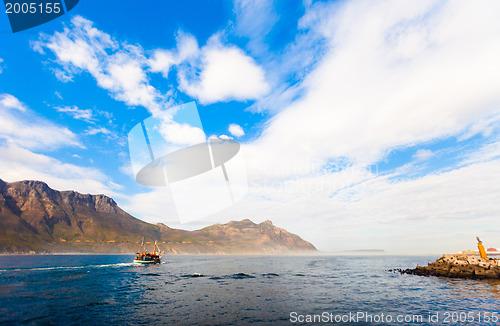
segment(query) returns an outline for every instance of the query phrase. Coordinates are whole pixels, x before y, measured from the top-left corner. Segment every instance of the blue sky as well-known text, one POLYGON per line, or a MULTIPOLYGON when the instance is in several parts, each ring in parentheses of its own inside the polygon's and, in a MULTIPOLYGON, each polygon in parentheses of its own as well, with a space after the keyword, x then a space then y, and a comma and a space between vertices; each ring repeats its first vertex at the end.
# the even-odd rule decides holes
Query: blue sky
POLYGON ((500 119, 500 24, 492 13, 499 9, 492 2, 478 9, 464 2, 425 1, 405 5, 389 1, 378 4, 360 0, 336 2, 248 0, 225 1, 152 1, 140 5, 132 1, 113 2, 81 1, 72 11, 49 23, 15 34, 9 32, 6 15, 0 17, 0 86, 0 178, 9 181, 38 178, 56 189, 108 194, 135 217, 188 229, 247 217, 257 222, 270 219, 277 225, 305 237, 323 250, 378 248, 389 250, 395 241, 400 252, 439 252, 473 248, 476 234, 495 247, 500 209, 500 141, 498 123, 500 119), (195 100, 206 136, 229 136, 241 142, 246 161, 249 185, 248 193, 237 205, 189 224, 182 224, 175 216, 171 199, 162 199, 158 191, 135 183, 128 151, 127 134, 139 121, 176 105, 195 100))

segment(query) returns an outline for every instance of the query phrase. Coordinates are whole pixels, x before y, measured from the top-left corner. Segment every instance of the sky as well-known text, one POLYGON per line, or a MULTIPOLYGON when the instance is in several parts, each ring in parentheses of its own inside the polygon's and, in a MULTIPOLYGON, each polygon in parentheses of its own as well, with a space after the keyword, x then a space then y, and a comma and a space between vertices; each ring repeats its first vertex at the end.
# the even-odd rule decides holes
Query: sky
POLYGON ((6 15, 0 17, 0 178, 9 182, 32 179, 47 182, 53 189, 112 196, 125 211, 146 221, 189 230, 249 217, 254 223, 267 220, 308 240, 322 251, 382 249, 390 253, 443 253, 475 248, 478 235, 488 247, 500 247, 498 236, 500 229, 500 30, 499 2, 437 1, 273 1, 269 0, 199 1, 86 1, 81 1, 73 10, 53 21, 19 33, 11 34, 6 15), (135 125, 170 108, 195 101, 206 137, 232 138, 240 143, 248 177, 248 193, 238 203, 204 218, 184 223, 176 217, 174 202, 158 189, 137 184, 132 170, 127 135, 135 125))

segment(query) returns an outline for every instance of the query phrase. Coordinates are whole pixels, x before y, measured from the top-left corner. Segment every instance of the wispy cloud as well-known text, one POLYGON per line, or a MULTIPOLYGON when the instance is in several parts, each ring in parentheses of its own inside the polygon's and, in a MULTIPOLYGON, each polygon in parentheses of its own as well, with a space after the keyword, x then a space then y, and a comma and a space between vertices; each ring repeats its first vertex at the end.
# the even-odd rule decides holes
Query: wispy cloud
MULTIPOLYGON (((495 199, 499 194, 498 146, 489 141, 498 134, 500 99, 500 67, 494 59, 500 55, 500 24, 492 13, 500 9, 497 3, 479 7, 463 2, 421 2, 410 5, 396 2, 375 3, 361 0, 342 3, 316 3, 309 8, 301 23, 322 37, 326 48, 324 53, 294 89, 287 105, 279 109, 266 125, 261 136, 244 146, 252 185, 250 194, 245 201, 225 214, 243 216, 269 216, 303 235, 323 249, 354 249, 343 244, 355 241, 357 246, 387 249, 396 238, 401 251, 431 251, 442 238, 434 226, 444 229, 446 240, 440 247, 444 250, 460 250, 463 235, 473 230, 486 233, 486 223, 495 223, 499 210, 495 199), (447 168, 410 178, 404 178, 405 168, 380 175, 368 172, 370 167, 386 157, 388 153, 407 147, 427 144, 454 136, 458 143, 476 135, 480 135, 488 146, 471 151, 468 160, 459 160, 447 168), (330 164, 339 164, 340 170, 330 171, 326 168, 330 164), (413 235, 407 233, 409 228, 415 231, 413 235)), ((431 159, 435 151, 421 149, 413 159, 420 160, 431 159)))
POLYGON ((415 153, 414 158, 417 159, 419 161, 423 161, 427 160, 433 156, 434 154, 431 150, 425 149, 420 149, 415 153))
MULTIPOLYGON (((75 17, 65 31, 42 36, 32 47, 40 52, 52 51, 58 65, 54 72, 62 81, 70 81, 75 74, 87 72, 116 99, 130 105, 142 105, 155 113, 170 99, 150 84, 149 74, 158 73, 172 81, 177 78, 179 90, 205 104, 235 100, 248 102, 251 111, 266 111, 273 116, 262 125, 262 133, 243 145, 251 182, 250 194, 244 201, 217 216, 210 216, 206 221, 231 217, 268 218, 314 242, 322 249, 355 249, 349 246, 390 249, 395 241, 401 250, 432 250, 441 241, 440 250, 459 250, 470 230, 484 232, 497 221, 500 171, 498 136, 500 117, 500 23, 496 15, 500 10, 500 4, 492 2, 479 6, 462 1, 377 2, 362 0, 343 2, 305 2, 306 14, 298 21, 295 38, 278 53, 269 53, 266 39, 278 19, 271 1, 237 0, 234 8, 236 20, 210 38, 206 44, 199 44, 195 36, 178 31, 176 48, 144 51, 141 46, 118 41, 81 17, 75 17), (437 141, 450 138, 461 144, 474 138, 483 145, 468 152, 456 151, 452 165, 415 174, 415 169, 440 159, 441 151, 431 146, 437 141), (369 169, 392 153, 409 148, 408 162, 381 174, 369 169), (246 40, 232 45, 235 36, 246 40)), ((165 214, 164 193, 152 191, 129 197, 126 208, 151 221, 165 214)), ((87 135, 109 135, 109 129, 97 126, 87 129, 87 135)), ((236 138, 246 133, 241 126, 231 125, 227 131, 236 138)), ((11 99, 9 112, 19 112, 24 108, 11 99)), ((187 138, 182 128, 175 132, 182 140, 187 138)), ((123 172, 130 173, 129 167, 124 165, 123 172)))
POLYGON ((15 97, 9 94, 0 94, 0 138, 4 139, 9 143, 32 149, 50 149, 59 148, 63 146, 76 146, 83 147, 75 134, 65 127, 53 123, 39 116, 29 109, 15 97))
POLYGON ((258 55, 265 54, 268 47, 265 41, 265 38, 272 29, 279 17, 274 8, 274 1, 270 0, 236 0, 234 3, 234 11, 236 15, 236 21, 235 32, 237 35, 246 37, 249 39, 247 47, 253 54, 258 55))
POLYGON ((94 135, 99 134, 108 135, 112 135, 112 132, 106 128, 102 127, 98 127, 96 128, 88 128, 85 132, 86 135, 94 135))
MULTIPOLYGON (((50 186, 60 190, 75 190, 85 193, 105 193, 111 195, 115 193, 110 179, 97 169, 69 164, 45 154, 36 153, 35 151, 44 152, 61 148, 84 148, 76 135, 63 126, 55 124, 36 114, 29 108, 15 97, 9 94, 0 94, 0 178, 7 181, 15 181, 31 179, 48 182, 50 186)), ((80 158, 76 153, 71 156, 80 158)))
POLYGON ((4 110, 13 109, 18 110, 22 112, 24 112, 27 110, 26 106, 15 97, 13 95, 7 94, 3 93, 5 94, 0 94, 0 104, 3 108, 4 110))
POLYGON ((500 67, 495 60, 500 54, 500 34, 495 32, 500 24, 492 14, 497 5, 473 7, 461 2, 422 2, 408 6, 388 2, 376 6, 367 1, 353 1, 342 5, 318 3, 319 11, 314 5, 308 14, 315 27, 329 42, 329 50, 301 84, 302 96, 295 100, 272 118, 259 139, 249 145, 252 160, 258 160, 253 166, 264 166, 263 171, 280 171, 275 167, 283 162, 300 165, 312 161, 324 161, 342 159, 364 164, 372 164, 383 158, 389 151, 406 146, 462 134, 474 123, 476 133, 491 125, 477 122, 497 116, 500 100, 500 67), (470 23, 465 31, 461 22, 465 15, 470 23), (459 47, 467 50, 457 51, 459 47))
MULTIPOLYGON (((177 213, 175 207, 175 203, 169 190, 164 187, 153 189, 147 192, 143 192, 128 196, 122 196, 122 207, 128 212, 129 212, 135 216, 139 216, 144 220, 151 223, 166 223, 170 225, 173 223, 178 223, 177 213)), ((128 173, 129 171, 124 170, 123 173, 128 173)))
POLYGON ((108 34, 94 27, 92 22, 80 16, 76 16, 72 18, 70 27, 65 27, 63 32, 56 32, 52 35, 42 34, 39 40, 32 42, 32 49, 44 54, 46 49, 52 51, 56 57, 56 61, 62 68, 55 68, 55 74, 62 82, 68 82, 72 80, 73 75, 83 72, 88 72, 95 78, 99 86, 109 91, 114 98, 125 103, 130 106, 143 106, 152 112, 158 112, 168 100, 166 96, 150 85, 145 69, 147 62, 143 49, 139 46, 117 41, 108 34))
POLYGON ((96 121, 96 118, 95 118, 91 109, 80 109, 76 106, 65 106, 61 107, 55 107, 55 110, 71 115, 74 119, 82 120, 88 122, 92 122, 96 121))
MULTIPOLYGON (((284 183, 270 183, 265 187, 257 175, 251 179, 251 191, 244 201, 222 214, 207 218, 206 222, 217 221, 228 216, 237 216, 241 218, 266 217, 313 242, 322 250, 339 250, 369 248, 379 248, 394 252, 424 252, 431 253, 454 252, 464 249, 464 237, 470 237, 472 247, 475 234, 485 234, 490 228, 495 225, 499 211, 496 198, 500 192, 500 161, 496 160, 471 164, 446 172, 429 174, 419 178, 392 182, 390 176, 378 175, 357 170, 292 179, 284 183)), ((490 243, 496 240, 491 238, 490 243)))
POLYGON ((35 153, 29 150, 14 144, 4 146, 0 146, 0 175, 3 180, 11 182, 22 180, 41 180, 48 183, 52 187, 59 190, 74 190, 83 193, 102 193, 112 196, 116 194, 116 188, 112 184, 110 178, 95 168, 89 167, 84 167, 66 163, 47 155, 35 153))
POLYGON ((177 48, 173 50, 158 49, 154 51, 148 61, 151 72, 161 72, 164 78, 168 78, 169 73, 172 67, 180 64, 186 61, 190 61, 196 59, 199 55, 200 50, 197 41, 195 37, 180 30, 176 34, 177 48))
POLYGON ((48 49, 55 55, 59 67, 52 67, 57 78, 64 82, 71 82, 74 75, 83 72, 88 72, 96 79, 98 86, 108 90, 114 98, 131 106, 143 106, 155 114, 172 104, 172 89, 163 94, 150 84, 147 72, 160 72, 166 79, 172 67, 176 65, 179 89, 189 95, 197 98, 199 102, 204 104, 234 100, 253 100, 261 97, 269 91, 269 86, 266 80, 265 72, 257 62, 237 46, 223 44, 220 39, 221 34, 215 34, 201 49, 193 36, 179 31, 177 35, 177 48, 172 50, 156 49, 148 59, 141 46, 130 44, 116 40, 108 34, 96 28, 92 22, 76 15, 71 21, 71 27, 65 27, 63 32, 56 32, 52 35, 42 34, 38 40, 31 43, 33 49, 44 55, 48 49))

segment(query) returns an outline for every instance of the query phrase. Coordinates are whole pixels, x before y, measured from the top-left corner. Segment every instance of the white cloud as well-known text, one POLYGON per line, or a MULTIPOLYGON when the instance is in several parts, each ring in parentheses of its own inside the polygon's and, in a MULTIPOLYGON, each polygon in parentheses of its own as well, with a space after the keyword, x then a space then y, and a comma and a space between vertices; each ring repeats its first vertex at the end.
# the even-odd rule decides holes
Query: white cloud
POLYGON ((151 57, 148 61, 151 72, 161 72, 166 79, 172 66, 180 64, 185 61, 196 58, 199 54, 199 49, 197 41, 192 35, 179 31, 176 38, 177 42, 177 51, 160 49, 154 51, 151 57))
MULTIPOLYGON (((12 95, 6 94, 0 94, 0 178, 9 182, 24 180, 40 180, 46 182, 52 187, 59 190, 74 190, 86 193, 104 193, 110 195, 116 193, 112 190, 118 188, 111 183, 109 178, 96 169, 77 166, 72 164, 68 164, 49 156, 33 152, 33 150, 47 151, 64 147, 83 147, 74 133, 64 127, 54 124, 32 112, 28 107, 12 95)), ((78 154, 72 154, 73 157, 79 158, 78 154)))
POLYGON ((500 121, 500 112, 494 112, 491 116, 487 116, 481 119, 476 120, 471 123, 469 128, 466 129, 458 138, 459 142, 460 141, 466 140, 476 135, 480 134, 484 136, 484 137, 488 137, 500 130, 500 125, 499 127, 498 121, 500 121))
POLYGON ((112 135, 112 132, 106 128, 102 127, 97 127, 99 128, 88 128, 85 132, 86 135, 94 135, 99 134, 108 135, 112 135))
POLYGON ((58 112, 62 112, 67 113, 73 117, 75 119, 83 120, 88 122, 92 122, 96 120, 91 109, 80 109, 76 106, 64 106, 62 107, 55 107, 55 108, 58 112))
MULTIPOLYGON (((493 144, 477 150, 473 157, 489 157, 451 171, 435 173, 419 178, 396 181, 397 174, 381 175, 368 171, 362 166, 343 169, 339 172, 317 171, 310 173, 307 177, 299 176, 282 183, 276 183, 272 180, 263 180, 254 175, 250 180, 251 192, 243 201, 224 211, 206 218, 198 222, 204 225, 235 219, 249 218, 255 221, 272 220, 274 224, 283 227, 314 243, 320 250, 329 251, 356 249, 383 249, 391 253, 426 253, 437 254, 462 250, 474 246, 474 236, 479 235, 494 247, 496 239, 490 230, 499 227, 496 218, 500 212, 496 199, 500 193, 500 146, 493 144)), ((151 222, 175 223, 175 205, 168 191, 164 189, 138 194, 124 199, 123 208, 151 222), (173 210, 165 212, 166 208, 173 210)))
POLYGON ((82 167, 65 163, 46 155, 34 153, 28 150, 14 144, 4 146, 0 146, 0 178, 8 182, 13 182, 23 180, 38 180, 46 182, 51 187, 58 190, 74 190, 83 193, 114 195, 117 193, 112 189, 117 189, 110 182, 109 178, 98 170, 93 168, 82 167))
MULTIPOLYGON (((55 53, 63 69, 58 72, 59 78, 69 80, 79 71, 87 71, 95 77, 99 85, 127 104, 157 108, 163 99, 149 83, 145 70, 168 76, 176 65, 181 89, 205 104, 221 101, 258 99, 256 110, 268 109, 277 114, 266 123, 261 137, 241 147, 247 156, 252 189, 247 200, 222 213, 223 217, 272 219, 275 223, 303 236, 325 250, 372 248, 405 251, 452 251, 464 249, 472 232, 486 233, 497 228, 500 167, 498 141, 472 153, 456 166, 416 179, 400 175, 401 169, 389 175, 376 175, 367 168, 398 149, 419 145, 450 137, 465 141, 476 135, 491 137, 497 132, 500 119, 500 22, 496 17, 500 4, 492 2, 479 6, 463 1, 377 2, 358 0, 343 2, 306 4, 306 15, 299 21, 296 39, 278 55, 267 62, 255 55, 265 50, 262 41, 275 21, 269 2, 248 2, 236 1, 235 9, 240 17, 236 24, 237 34, 257 37, 246 50, 222 43, 218 34, 200 49, 193 36, 179 33, 176 50, 157 50, 147 59, 140 47, 120 43, 92 27, 92 23, 79 18, 73 21, 73 27, 34 44, 34 48, 41 51, 48 48, 55 53), (255 8, 265 8, 266 17, 257 17, 255 8), (284 81, 289 79, 298 82, 289 88, 284 81), (260 20, 266 25, 252 24, 260 20)), ((165 211, 164 197, 159 191, 133 196, 125 208, 141 217, 154 221, 165 211)), ((414 154, 417 160, 429 159, 433 153, 423 149, 414 154)), ((186 131, 180 125, 179 135, 186 131)))
POLYGON ((197 98, 199 102, 205 104, 233 100, 250 100, 260 98, 269 92, 270 88, 265 77, 265 71, 256 62, 253 58, 245 54, 243 50, 233 45, 224 45, 221 41, 221 34, 215 34, 208 40, 207 44, 200 49, 197 41, 192 35, 179 31, 176 38, 177 46, 175 50, 156 49, 148 60, 150 71, 155 72, 161 72, 164 77, 168 78, 169 73, 174 65, 177 69, 177 76, 180 90, 191 96, 197 98))
POLYGON ((168 79, 168 74, 172 66, 179 63, 174 53, 170 51, 166 50, 157 50, 153 52, 151 57, 148 61, 151 72, 161 72, 164 77, 168 79))
MULTIPOLYGON (((375 164, 393 151, 452 137, 462 142, 476 135, 494 138, 500 118, 500 67, 496 59, 500 54, 500 23, 493 13, 500 9, 497 3, 479 6, 464 2, 444 2, 424 1, 410 4, 393 1, 378 3, 363 0, 332 4, 318 3, 313 5, 301 21, 301 25, 322 34, 328 46, 324 55, 302 82, 294 88, 295 98, 268 121, 261 136, 242 147, 246 154, 251 183, 250 194, 244 202, 213 218, 228 216, 270 218, 273 222, 314 242, 322 250, 377 248, 401 252, 451 252, 468 248, 469 236, 473 246, 476 233, 486 236, 499 229, 497 217, 500 213, 496 199, 500 196, 499 146, 495 141, 471 153, 458 164, 416 179, 398 173, 407 170, 399 169, 387 176, 368 171, 370 164, 375 164)), ((429 159, 433 152, 421 149, 415 159, 429 159)))
POLYGON ((419 161, 424 161, 434 156, 434 153, 430 150, 424 149, 420 149, 415 153, 414 158, 419 161))
POLYGON ((57 78, 64 82, 72 81, 73 75, 84 71, 90 73, 96 80, 99 86, 109 91, 114 98, 123 102, 130 106, 143 106, 153 113, 158 112, 167 102, 166 97, 150 85, 144 69, 148 64, 141 47, 114 40, 110 35, 103 32, 94 27, 92 22, 76 15, 71 21, 71 28, 65 27, 63 32, 56 32, 51 36, 42 34, 39 40, 32 43, 32 48, 43 54, 45 48, 50 50, 56 55, 56 62, 60 64, 62 69, 54 69, 57 78))
POLYGON ((179 31, 176 38, 177 42, 177 48, 172 50, 156 49, 148 60, 149 70, 153 72, 160 72, 166 79, 174 65, 177 69, 177 76, 180 90, 198 99, 200 103, 206 104, 232 100, 247 100, 260 98, 266 94, 270 88, 265 78, 265 72, 256 62, 253 58, 245 54, 243 50, 233 45, 224 45, 221 41, 221 34, 215 34, 208 40, 207 44, 200 49, 197 41, 192 35, 179 31))
POLYGON ((140 193, 130 196, 124 196, 121 200, 120 198, 122 208, 134 216, 140 217, 141 219, 150 223, 166 223, 164 224, 178 223, 177 212, 175 208, 175 204, 167 187, 159 187, 148 192, 140 193))
POLYGON ((320 250, 331 251, 354 249, 383 249, 391 253, 428 253, 437 254, 467 249, 474 246, 475 235, 489 237, 488 241, 493 247, 497 240, 491 230, 498 230, 500 226, 497 220, 500 210, 496 199, 500 193, 500 160, 471 164, 448 172, 435 173, 416 179, 394 180, 395 175, 377 175, 361 169, 292 179, 283 183, 265 183, 255 175, 251 180, 251 192, 244 201, 229 210, 210 218, 213 222, 227 217, 271 219, 275 225, 279 225, 314 243, 320 250))
POLYGON ((4 61, 1 57, 0 60, 0 73, 2 73, 4 68, 3 63, 4 61))
POLYGON ((5 109, 15 109, 25 113, 26 110, 26 106, 22 103, 15 97, 9 94, 0 94, 0 105, 5 109))
POLYGON ((500 160, 500 137, 496 136, 498 137, 492 141, 485 144, 478 149, 472 151, 466 152, 463 156, 463 160, 459 166, 472 164, 475 163, 488 162, 494 160, 500 160))
POLYGON ((135 181, 135 175, 131 164, 130 161, 126 161, 121 165, 119 166, 118 170, 123 174, 129 177, 135 181))
POLYGON ((159 131, 163 138, 163 140, 170 144, 175 146, 180 145, 193 145, 203 142, 207 139, 203 130, 185 123, 178 123, 174 121, 169 121, 163 120, 159 131))
POLYGON ((245 135, 245 133, 242 127, 236 124, 230 124, 228 128, 228 130, 233 136, 237 137, 241 137, 245 135))
MULTIPOLYGON (((328 43, 326 37, 314 27, 320 19, 309 19, 310 13, 299 20, 294 30, 289 28, 288 33, 295 33, 293 40, 278 50, 270 51, 265 41, 268 34, 272 29, 279 18, 274 9, 274 1, 270 0, 252 1, 243 0, 235 2, 236 24, 235 32, 239 35, 248 37, 249 41, 246 48, 261 64, 266 72, 266 80, 271 90, 265 95, 256 100, 247 110, 254 112, 268 111, 274 113, 281 111, 298 98, 303 95, 300 83, 316 66, 324 55, 328 48, 328 43)), ((305 2, 303 4, 306 8, 306 12, 311 12, 310 5, 305 2)), ((315 4, 315 8, 321 6, 319 2, 315 4)), ((285 36, 281 41, 287 40, 285 36)))
POLYGON ((219 136, 215 135, 212 135, 207 138, 210 140, 218 140, 216 139, 229 140, 234 138, 231 137, 223 134, 219 136))
POLYGON ((247 46, 254 54, 262 54, 266 52, 267 46, 264 41, 266 36, 272 29, 272 28, 279 18, 274 9, 274 4, 272 0, 236 0, 234 3, 234 11, 237 17, 235 31, 239 35, 248 37, 249 41, 247 46))
POLYGON ((66 128, 52 123, 45 119, 38 116, 12 95, 8 94, 0 94, 0 139, 3 138, 9 143, 32 149, 53 149, 65 146, 78 146, 83 147, 79 141, 76 135, 66 128))
POLYGON ((343 4, 315 5, 302 21, 328 38, 329 50, 300 86, 303 95, 274 116, 268 123, 260 138, 248 146, 253 166, 269 173, 281 173, 278 167, 283 164, 305 165, 312 161, 325 162, 329 160, 341 159, 364 164, 371 164, 383 158, 390 150, 451 136, 459 136, 475 125, 475 132, 481 132, 481 126, 492 126, 493 121, 481 125, 480 120, 497 118, 500 107, 500 67, 496 58, 500 56, 500 23, 492 13, 499 9, 495 3, 483 6, 475 6, 466 2, 446 2, 438 4, 424 1, 409 5, 391 1, 377 4, 361 0, 343 4))
POLYGON ((149 83, 147 71, 160 72, 166 79, 172 66, 178 66, 179 89, 196 98, 202 103, 210 103, 233 100, 248 100, 260 98, 270 90, 265 78, 265 72, 253 59, 236 46, 226 46, 221 43, 217 34, 210 39, 207 45, 200 49, 194 37, 179 30, 177 37, 177 50, 154 50, 149 60, 145 55, 143 49, 139 46, 117 41, 107 34, 94 27, 92 22, 76 15, 71 21, 71 28, 65 27, 63 32, 56 32, 52 35, 42 34, 39 40, 31 43, 32 48, 42 54, 48 49, 54 53, 60 68, 52 68, 57 78, 64 82, 71 82, 75 73, 88 72, 96 79, 98 86, 108 90, 114 98, 131 106, 144 106, 155 115, 170 104, 169 97, 172 91, 162 94, 149 83))
POLYGON ((215 35, 206 46, 201 49, 200 62, 196 62, 189 68, 180 69, 179 76, 180 89, 188 94, 197 98, 201 103, 206 104, 224 101, 235 100, 241 101, 260 98, 266 94, 269 90, 269 86, 266 81, 264 70, 256 63, 254 59, 248 56, 240 49, 234 46, 228 46, 222 45, 215 35), (190 76, 193 70, 201 70, 200 75, 190 76))

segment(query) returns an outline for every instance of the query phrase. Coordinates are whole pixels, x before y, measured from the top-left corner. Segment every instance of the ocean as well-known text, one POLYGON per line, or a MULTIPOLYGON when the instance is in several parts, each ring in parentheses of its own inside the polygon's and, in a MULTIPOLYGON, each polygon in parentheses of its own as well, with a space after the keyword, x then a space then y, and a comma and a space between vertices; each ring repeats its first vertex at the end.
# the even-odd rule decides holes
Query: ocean
POLYGON ((235 325, 248 324, 267 325, 323 324, 366 325, 404 325, 413 324, 436 325, 451 324, 492 325, 500 323, 500 281, 453 279, 399 274, 388 270, 398 268, 411 268, 434 261, 438 256, 235 256, 207 256, 189 255, 165 256, 161 265, 144 266, 131 264, 133 255, 65 255, 15 256, 0 256, 0 324, 15 325, 235 325))

